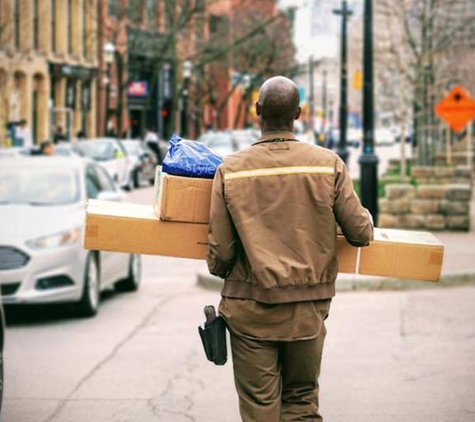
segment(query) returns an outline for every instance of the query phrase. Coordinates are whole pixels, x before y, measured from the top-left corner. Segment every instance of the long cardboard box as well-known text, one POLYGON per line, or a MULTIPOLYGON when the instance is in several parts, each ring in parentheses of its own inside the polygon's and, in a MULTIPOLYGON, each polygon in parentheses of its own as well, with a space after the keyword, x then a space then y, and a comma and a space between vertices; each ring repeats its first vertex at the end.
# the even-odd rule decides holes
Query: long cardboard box
POLYGON ((93 200, 89 200, 86 209, 86 227, 84 237, 84 249, 98 250, 178 257, 198 259, 204 259, 208 246, 208 225, 204 224, 171 222, 160 221, 155 214, 152 206, 148 206, 132 204, 93 200))
MULTIPOLYGON (((156 216, 151 206, 91 200, 87 204, 84 243, 86 249, 168 256, 198 259, 205 259, 208 246, 208 224, 160 221, 156 216)), ((443 258, 444 246, 430 233, 383 229, 375 229, 375 238, 367 248, 356 248, 349 245, 343 237, 338 237, 339 272, 427 281, 437 281, 440 276, 443 258)))
POLYGON ((211 193, 213 180, 211 179, 184 177, 171 175, 161 172, 161 168, 157 167, 155 178, 153 200, 152 204, 154 208, 156 216, 164 221, 169 221, 199 223, 208 224, 209 220, 211 197, 211 193))

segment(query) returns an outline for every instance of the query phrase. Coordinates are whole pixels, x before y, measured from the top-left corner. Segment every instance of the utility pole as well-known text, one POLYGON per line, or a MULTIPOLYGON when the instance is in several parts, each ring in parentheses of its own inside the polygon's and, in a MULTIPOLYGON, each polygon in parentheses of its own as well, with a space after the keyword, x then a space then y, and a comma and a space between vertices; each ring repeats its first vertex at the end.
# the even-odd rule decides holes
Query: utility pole
POLYGON ((340 96, 339 119, 340 138, 337 153, 345 163, 347 163, 348 155, 348 151, 346 147, 347 131, 347 116, 348 112, 347 99, 347 23, 348 17, 352 15, 352 11, 348 9, 347 2, 346 0, 342 0, 342 4, 341 9, 336 9, 332 12, 337 15, 341 15, 341 52, 340 75, 340 96))
POLYGON ((309 71, 309 107, 308 130, 310 130, 313 137, 314 129, 314 119, 315 109, 314 86, 314 65, 313 54, 309 58, 309 63, 308 67, 309 71))
POLYGON ((326 131, 327 109, 327 70, 323 68, 322 77, 322 114, 321 135, 323 140, 325 140, 326 136, 326 131))
POLYGON ((362 205, 368 209, 372 216, 376 226, 378 223, 378 181, 377 174, 378 158, 375 153, 374 148, 374 96, 373 73, 373 46, 372 23, 372 0, 365 0, 364 7, 364 34, 363 57, 363 153, 360 157, 359 162, 360 166, 361 194, 362 205))

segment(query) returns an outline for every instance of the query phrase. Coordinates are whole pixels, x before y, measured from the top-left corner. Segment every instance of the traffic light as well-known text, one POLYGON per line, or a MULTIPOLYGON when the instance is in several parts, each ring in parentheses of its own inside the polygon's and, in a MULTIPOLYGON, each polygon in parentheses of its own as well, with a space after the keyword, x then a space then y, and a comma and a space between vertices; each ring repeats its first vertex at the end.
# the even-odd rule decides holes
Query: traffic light
POLYGON ((171 97, 170 99, 166 99, 164 100, 161 108, 160 113, 162 119, 164 132, 164 136, 167 138, 170 136, 173 131, 172 112, 173 103, 171 97))

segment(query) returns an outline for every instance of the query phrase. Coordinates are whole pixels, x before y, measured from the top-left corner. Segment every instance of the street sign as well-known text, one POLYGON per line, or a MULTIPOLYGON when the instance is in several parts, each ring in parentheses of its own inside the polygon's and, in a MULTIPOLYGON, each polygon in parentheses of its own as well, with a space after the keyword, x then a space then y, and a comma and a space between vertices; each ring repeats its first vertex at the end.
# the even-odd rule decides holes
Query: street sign
POLYGON ((131 81, 128 86, 127 89, 127 93, 129 97, 147 97, 148 95, 148 82, 146 81, 131 81))
POLYGON ((455 132, 461 132, 469 122, 471 122, 475 117, 475 102, 461 86, 455 86, 450 92, 450 93, 435 106, 435 111, 436 115, 446 122, 455 132))
POLYGON ((363 74, 361 70, 356 70, 353 75, 353 88, 356 90, 361 90, 363 85, 363 74))

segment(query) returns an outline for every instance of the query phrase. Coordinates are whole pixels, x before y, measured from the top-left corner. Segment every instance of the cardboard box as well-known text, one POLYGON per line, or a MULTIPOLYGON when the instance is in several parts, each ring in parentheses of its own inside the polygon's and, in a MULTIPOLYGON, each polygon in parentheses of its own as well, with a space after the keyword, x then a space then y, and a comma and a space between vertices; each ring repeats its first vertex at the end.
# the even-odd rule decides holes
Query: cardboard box
POLYGON ((98 250, 178 257, 200 259, 204 259, 208 248, 208 225, 192 223, 166 222, 158 220, 151 206, 111 202, 107 201, 88 200, 86 215, 86 225, 84 239, 84 249, 98 250))
POLYGON ((153 206, 157 217, 164 221, 186 222, 208 224, 210 211, 211 195, 213 180, 209 179, 185 177, 171 175, 161 172, 160 167, 157 167, 155 179, 153 202, 153 206))
POLYGON ((404 279, 427 281, 439 281, 442 267, 444 248, 440 241, 432 233, 389 229, 375 229, 374 239, 368 247, 360 248, 360 253, 357 274, 372 275, 404 279))
MULTIPOLYGON (((86 209, 86 226, 84 238, 84 249, 167 256, 198 259, 206 259, 208 244, 208 224, 162 221, 157 218, 151 206, 95 200, 89 200, 86 209)), ((354 273, 356 266, 358 249, 348 244, 344 238, 338 238, 338 245, 340 265, 340 272, 354 273)))
MULTIPOLYGON (((150 206, 91 200, 87 204, 84 244, 86 249, 168 256, 198 259, 205 259, 208 246, 208 224, 160 221, 150 206)), ((427 281, 437 281, 440 276, 443 258, 444 247, 431 233, 384 229, 375 229, 375 238, 367 248, 356 248, 349 245, 343 237, 338 237, 338 249, 339 271, 343 273, 358 274, 427 281)))

